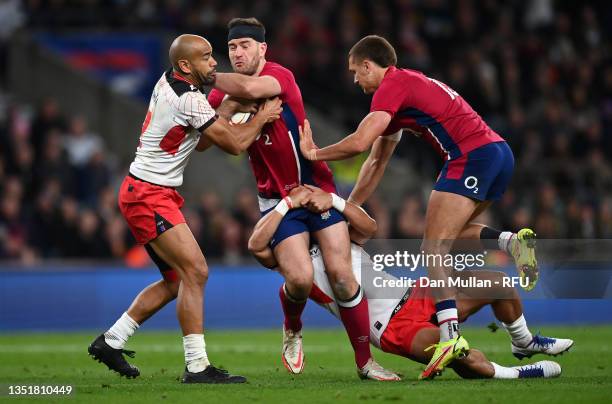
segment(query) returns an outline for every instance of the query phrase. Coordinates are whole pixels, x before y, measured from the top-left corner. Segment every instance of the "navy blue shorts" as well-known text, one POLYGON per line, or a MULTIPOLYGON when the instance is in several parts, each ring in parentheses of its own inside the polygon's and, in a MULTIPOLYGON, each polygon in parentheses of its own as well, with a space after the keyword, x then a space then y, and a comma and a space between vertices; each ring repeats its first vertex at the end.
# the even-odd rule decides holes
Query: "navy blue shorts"
POLYGON ((513 154, 506 142, 497 142, 482 146, 455 159, 446 162, 439 176, 434 188, 437 191, 453 193, 481 201, 501 199, 512 177, 514 166, 514 159, 513 154))
MULTIPOLYGON (((270 242, 270 246, 274 249, 278 244, 288 237, 305 232, 315 232, 345 220, 342 214, 333 208, 323 213, 314 213, 304 208, 298 208, 288 211, 279 225, 270 242)), ((274 208, 262 212, 263 217, 274 208)))

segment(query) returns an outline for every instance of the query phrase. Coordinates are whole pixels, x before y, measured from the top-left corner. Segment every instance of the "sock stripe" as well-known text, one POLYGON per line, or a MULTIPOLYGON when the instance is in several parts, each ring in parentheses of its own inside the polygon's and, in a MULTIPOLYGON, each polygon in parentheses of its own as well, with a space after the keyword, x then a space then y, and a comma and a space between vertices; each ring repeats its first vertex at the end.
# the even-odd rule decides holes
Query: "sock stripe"
POLYGON ((456 309, 456 303, 454 299, 447 299, 449 300, 445 300, 438 302, 435 305, 437 313, 438 312, 449 309, 456 309))
POLYGON ((362 301, 363 297, 363 293, 362 288, 358 285, 358 289, 355 295, 349 299, 345 301, 338 299, 337 300, 338 305, 341 307, 348 308, 352 308, 356 306, 362 301))
POLYGON ((441 321, 439 321, 438 325, 441 325, 447 322, 452 321, 458 321, 458 318, 449 318, 441 321))

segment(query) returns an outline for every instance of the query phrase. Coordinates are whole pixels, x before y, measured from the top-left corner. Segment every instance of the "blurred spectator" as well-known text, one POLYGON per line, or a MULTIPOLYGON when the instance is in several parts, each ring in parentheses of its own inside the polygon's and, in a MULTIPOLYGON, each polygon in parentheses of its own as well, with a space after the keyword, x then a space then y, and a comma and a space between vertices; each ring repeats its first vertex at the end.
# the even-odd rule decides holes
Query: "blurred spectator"
MULTIPOLYGON (((363 35, 374 33, 387 37, 397 48, 400 67, 422 69, 425 74, 448 83, 466 99, 483 118, 511 144, 516 160, 513 183, 501 202, 494 204, 489 214, 477 219, 507 230, 533 226, 540 237, 612 237, 612 75, 609 10, 606 2, 557 2, 550 0, 532 0, 525 2, 481 1, 412 1, 398 0, 367 2, 320 0, 231 2, 213 1, 113 1, 91 0, 86 2, 0 1, 0 60, 4 61, 4 45, 24 17, 29 29, 160 29, 204 34, 221 54, 225 54, 226 24, 233 17, 254 15, 266 23, 269 59, 292 67, 307 103, 352 130, 368 110, 370 98, 360 93, 346 69, 346 52, 363 35)), ((124 174, 115 167, 101 137, 88 131, 86 117, 69 116, 52 97, 44 100, 32 116, 30 107, 1 97, 0 114, 0 257, 35 263, 36 257, 139 257, 133 261, 145 262, 116 207, 116 186, 124 174)), ((226 205, 212 189, 184 209, 186 217, 208 259, 234 264, 246 257, 246 242, 259 216, 255 189, 241 189, 226 205)), ((397 200, 386 195, 374 195, 365 206, 379 224, 378 237, 422 238, 427 191, 442 162, 423 141, 406 131, 394 155, 394 164, 409 165, 410 181, 424 187, 397 200)), ((365 156, 333 165, 341 195, 348 195, 365 156)))

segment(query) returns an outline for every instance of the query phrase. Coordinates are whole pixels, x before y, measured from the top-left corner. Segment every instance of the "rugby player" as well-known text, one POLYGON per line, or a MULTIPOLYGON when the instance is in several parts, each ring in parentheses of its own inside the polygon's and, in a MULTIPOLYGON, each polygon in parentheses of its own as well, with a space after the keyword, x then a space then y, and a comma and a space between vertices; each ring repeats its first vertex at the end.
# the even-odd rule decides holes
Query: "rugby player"
POLYGON ((177 298, 177 316, 182 330, 186 366, 182 379, 182 383, 244 383, 245 377, 232 375, 211 365, 206 352, 203 331, 203 291, 208 275, 208 268, 204 257, 180 210, 184 201, 175 188, 182 184, 184 169, 193 150, 202 151, 214 144, 228 153, 239 154, 256 136, 264 125, 279 118, 281 110, 279 99, 266 101, 250 122, 240 126, 232 126, 223 118, 218 118, 202 90, 202 86, 214 82, 216 64, 210 43, 202 37, 193 35, 182 35, 175 39, 168 52, 172 68, 165 72, 155 86, 143 126, 135 158, 119 190, 119 207, 138 243, 143 245, 160 270, 163 278, 142 290, 128 309, 111 328, 92 342, 88 350, 90 355, 121 375, 132 379, 140 375, 139 369, 126 361, 123 354, 133 357, 135 352, 123 349, 126 343, 140 325, 169 302, 177 298))
MULTIPOLYGON (((478 233, 481 239, 498 240, 501 247, 513 253, 520 276, 529 279, 529 289, 534 287, 537 280, 537 264, 535 256, 535 233, 529 229, 522 229, 516 234, 473 225, 471 221, 482 213, 492 202, 501 198, 512 176, 514 163, 513 154, 506 142, 486 124, 461 96, 444 83, 426 76, 419 71, 396 68, 397 57, 394 48, 382 37, 370 35, 357 42, 349 52, 348 65, 356 83, 368 94, 373 94, 370 112, 361 122, 356 131, 338 143, 319 149, 315 145, 306 122, 299 148, 304 156, 311 161, 325 161, 346 159, 371 148, 370 155, 363 165, 349 200, 360 205, 366 201, 377 186, 404 129, 414 132, 423 137, 441 153, 446 161, 429 199, 422 247, 425 253, 442 256, 448 253, 457 239, 466 238, 462 233, 478 233)), ((423 379, 434 377, 437 372, 470 349, 467 341, 460 335, 454 287, 443 287, 433 290, 440 333, 440 339, 430 363, 421 375, 423 379)), ((433 281, 444 281, 448 269, 438 264, 428 266, 428 276, 433 281)))
MULTIPOLYGON (((435 317, 435 304, 429 293, 429 287, 421 287, 417 284, 414 288, 404 287, 382 298, 371 298, 369 309, 370 342, 385 352, 403 356, 426 365, 433 355, 431 347, 439 341, 438 324, 435 317)), ((555 356, 568 351, 573 345, 573 340, 552 338, 532 334, 527 327, 519 295, 514 288, 504 288, 501 279, 505 274, 501 272, 471 270, 455 273, 461 277, 474 277, 480 280, 490 280, 494 286, 490 288, 459 288, 457 294, 458 321, 462 322, 485 306, 490 305, 496 318, 500 321, 511 337, 511 352, 519 359, 528 358, 539 353, 555 356)), ((561 367, 554 361, 541 361, 528 365, 505 367, 489 361, 481 351, 471 348, 463 358, 456 360, 449 365, 463 378, 499 378, 504 379, 521 378, 558 377, 561 373, 561 367)), ((352 263, 355 276, 364 288, 364 274, 368 271, 373 271, 371 258, 360 246, 376 232, 376 223, 364 210, 354 203, 345 201, 336 196, 332 196, 337 207, 350 223, 350 235, 352 242, 352 263)), ((282 212, 271 211, 258 222, 249 241, 249 249, 263 266, 273 269, 278 264, 268 244, 283 216, 282 212)), ((310 251, 314 272, 314 284, 309 297, 338 317, 338 306, 325 273, 326 269, 318 246, 314 244, 310 251)), ((323 193, 324 191, 309 186, 294 189, 290 194, 293 206, 302 206, 312 193, 323 193)))
MULTIPOLYGON (((263 215, 273 209, 282 211, 290 209, 290 199, 285 199, 290 190, 302 184, 310 184, 335 193, 334 176, 325 162, 308 162, 300 153, 298 127, 304 125, 305 113, 300 90, 291 71, 281 65, 266 60, 265 26, 255 18, 235 18, 228 23, 228 44, 229 58, 235 73, 218 73, 209 100, 213 107, 219 106, 226 95, 251 100, 259 100, 277 96, 283 101, 281 118, 265 127, 259 137, 248 149, 250 163, 257 182, 260 209, 263 215)), ((309 255, 310 236, 316 238, 320 246, 332 289, 338 301, 341 318, 355 352, 355 362, 360 372, 380 379, 396 377, 376 364, 372 357, 368 340, 368 303, 351 270, 350 244, 346 222, 340 213, 330 206, 315 213, 303 208, 294 209, 286 215, 271 240, 271 245, 279 265, 279 271, 285 279, 285 285, 280 289, 279 294, 284 313, 282 361, 289 373, 297 374, 303 372, 304 360, 301 317, 313 282, 313 270, 309 255)), ((322 201, 313 196, 308 203, 312 206, 320 208, 322 201)))

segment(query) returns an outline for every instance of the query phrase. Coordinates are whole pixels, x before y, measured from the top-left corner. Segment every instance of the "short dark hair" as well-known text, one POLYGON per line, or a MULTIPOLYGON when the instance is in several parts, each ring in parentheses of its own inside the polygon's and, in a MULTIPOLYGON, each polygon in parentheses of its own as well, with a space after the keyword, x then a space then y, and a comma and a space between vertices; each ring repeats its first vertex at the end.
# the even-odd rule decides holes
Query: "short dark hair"
POLYGON ((368 59, 380 66, 385 68, 391 66, 395 66, 397 63, 397 56, 393 47, 385 38, 375 35, 370 35, 363 38, 354 45, 349 52, 349 57, 352 56, 355 60, 360 61, 368 59))
POLYGON ((251 18, 234 18, 230 20, 227 26, 228 30, 236 26, 243 25, 259 27, 263 29, 265 36, 265 27, 261 21, 254 17, 249 17, 251 18))

